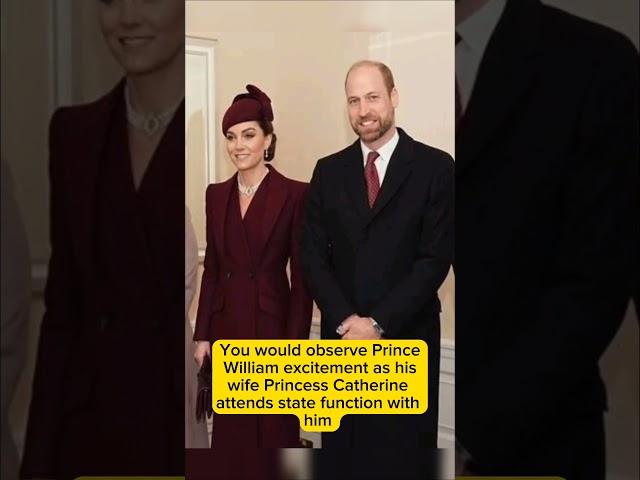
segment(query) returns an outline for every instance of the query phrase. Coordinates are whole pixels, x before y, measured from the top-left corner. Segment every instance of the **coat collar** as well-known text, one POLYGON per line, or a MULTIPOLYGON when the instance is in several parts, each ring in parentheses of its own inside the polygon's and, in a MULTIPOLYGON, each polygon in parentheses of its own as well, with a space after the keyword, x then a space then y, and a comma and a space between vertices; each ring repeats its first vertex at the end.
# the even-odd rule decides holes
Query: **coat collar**
POLYGON ((479 155, 484 146, 507 125, 508 120, 522 98, 534 84, 536 70, 533 59, 538 53, 540 41, 540 15, 541 5, 538 0, 509 0, 492 36, 483 57, 469 103, 456 131, 456 173, 459 177, 479 155))
MULTIPOLYGON (((270 176, 262 225, 261 246, 259 254, 256 260, 258 263, 263 257, 265 248, 277 221, 289 195, 288 180, 282 175, 271 165, 267 165, 270 172, 270 176)), ((212 199, 213 203, 211 207, 214 220, 213 227, 216 243, 221 246, 222 253, 224 248, 226 217, 230 200, 232 195, 235 191, 234 186, 237 181, 237 173, 230 178, 219 185, 218 194, 212 199)))
MULTIPOLYGON (((69 111, 69 124, 63 126, 74 131, 72 139, 66 142, 64 148, 70 150, 63 152, 70 166, 65 184, 72 187, 67 194, 73 212, 77 212, 77 219, 74 240, 86 281, 91 283, 95 278, 92 261, 95 257, 95 244, 94 240, 96 196, 101 162, 110 160, 105 158, 110 132, 116 122, 125 120, 116 118, 117 113, 124 112, 124 91, 125 81, 124 77, 111 91, 96 102, 88 106, 72 107, 69 111)), ((174 181, 176 169, 183 172, 183 166, 179 163, 173 169, 168 162, 176 162, 176 156, 183 152, 183 134, 184 102, 182 102, 161 140, 154 155, 160 157, 153 159, 145 176, 156 174, 158 170, 166 173, 169 182, 174 181)), ((143 194, 144 180, 138 194, 143 194)))
POLYGON ((78 108, 78 119, 70 118, 71 124, 64 127, 81 130, 73 136, 73 140, 64 145, 71 150, 63 153, 69 162, 70 167, 67 174, 66 184, 69 189, 68 193, 72 211, 77 213, 77 230, 74 236, 76 250, 83 266, 86 281, 91 281, 94 277, 92 269, 94 254, 95 202, 97 181, 100 163, 103 156, 109 131, 118 102, 123 101, 124 78, 106 95, 92 105, 84 107, 74 107, 72 109, 78 108))
POLYGON ((365 223, 365 226, 373 220, 385 207, 396 194, 400 187, 411 171, 411 164, 414 158, 413 139, 400 128, 397 128, 399 135, 399 141, 390 160, 381 188, 373 208, 369 208, 362 158, 362 152, 359 139, 354 142, 346 151, 347 156, 345 164, 345 187, 353 203, 356 210, 365 223))
POLYGON ((268 185, 269 189, 267 196, 262 228, 262 235, 260 253, 258 258, 261 259, 276 222, 288 197, 288 191, 286 179, 272 166, 268 165, 271 177, 268 185))

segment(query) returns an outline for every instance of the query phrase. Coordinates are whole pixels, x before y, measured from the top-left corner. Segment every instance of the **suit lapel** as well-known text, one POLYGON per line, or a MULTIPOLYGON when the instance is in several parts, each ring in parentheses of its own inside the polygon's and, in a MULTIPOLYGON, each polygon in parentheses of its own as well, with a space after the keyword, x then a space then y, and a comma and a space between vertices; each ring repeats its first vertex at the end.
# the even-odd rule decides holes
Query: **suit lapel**
POLYGON ((255 261, 259 264, 263 256, 264 249, 270 237, 276 222, 286 201, 288 194, 287 184, 284 177, 271 166, 269 164, 269 168, 271 177, 268 184, 268 188, 262 226, 262 234, 258 257, 255 261))
POLYGON ((539 6, 537 0, 509 0, 484 54, 471 97, 466 111, 456 131, 456 174, 459 175, 466 170, 488 142, 504 128, 507 128, 510 115, 520 103, 519 102, 534 83, 536 71, 533 67, 532 57, 536 54, 536 50, 539 40, 538 36, 539 6))
POLYGON ((381 189, 373 206, 369 213, 368 222, 372 221, 376 217, 395 195, 400 187, 411 171, 411 164, 413 157, 412 139, 402 130, 398 128, 399 140, 390 160, 381 189))
POLYGON ((364 174, 363 154, 358 139, 348 148, 346 153, 347 157, 344 164, 345 168, 344 176, 345 188, 351 200, 355 210, 363 219, 367 219, 370 214, 370 210, 369 206, 364 174))

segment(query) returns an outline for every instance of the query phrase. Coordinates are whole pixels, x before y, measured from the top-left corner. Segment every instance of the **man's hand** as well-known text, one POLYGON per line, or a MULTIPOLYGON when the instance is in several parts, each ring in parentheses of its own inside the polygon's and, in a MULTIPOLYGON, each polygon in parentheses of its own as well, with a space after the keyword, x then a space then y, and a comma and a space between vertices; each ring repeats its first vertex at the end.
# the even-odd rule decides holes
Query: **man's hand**
POLYGON ((377 340, 381 338, 380 334, 376 328, 373 325, 371 318, 367 317, 361 317, 355 314, 353 314, 345 320, 342 323, 338 328, 337 332, 341 335, 343 340, 377 340))

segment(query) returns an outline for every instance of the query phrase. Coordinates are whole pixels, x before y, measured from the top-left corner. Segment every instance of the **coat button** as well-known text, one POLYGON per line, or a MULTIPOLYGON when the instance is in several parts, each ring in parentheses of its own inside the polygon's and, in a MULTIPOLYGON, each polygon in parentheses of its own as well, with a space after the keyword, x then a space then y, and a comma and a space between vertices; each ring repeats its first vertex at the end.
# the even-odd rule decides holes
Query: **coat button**
POLYGON ((249 279, 254 279, 255 277, 255 272, 250 272, 248 276, 249 276, 249 279))
POLYGON ((230 279, 232 275, 232 272, 227 272, 226 275, 226 279, 230 279))

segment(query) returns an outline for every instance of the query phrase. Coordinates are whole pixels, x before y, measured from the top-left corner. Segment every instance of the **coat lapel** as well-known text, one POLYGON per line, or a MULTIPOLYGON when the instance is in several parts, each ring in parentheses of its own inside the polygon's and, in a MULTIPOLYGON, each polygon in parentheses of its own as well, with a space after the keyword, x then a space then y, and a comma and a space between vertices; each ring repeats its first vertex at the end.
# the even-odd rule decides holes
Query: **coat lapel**
POLYGON ((216 244, 220 246, 221 252, 224 256, 225 249, 224 245, 225 233, 226 219, 233 183, 237 181, 237 174, 234 174, 230 179, 220 184, 219 188, 212 191, 217 193, 212 196, 211 214, 212 222, 216 244))
POLYGON ((411 163, 413 159, 412 139, 402 130, 397 128, 400 138, 388 165, 387 171, 377 198, 369 213, 368 222, 372 221, 376 217, 395 195, 400 187, 411 171, 411 163))
POLYGON ((93 264, 95 246, 94 241, 96 187, 100 164, 105 154, 106 142, 113 119, 114 112, 123 95, 124 79, 106 96, 97 103, 93 114, 84 126, 84 133, 74 136, 74 142, 81 141, 80 148, 76 149, 71 146, 72 151, 66 152, 73 164, 69 172, 74 178, 67 178, 67 184, 74 187, 69 189, 69 196, 71 207, 70 212, 74 212, 75 221, 70 224, 76 224, 75 247, 83 269, 85 282, 92 283, 94 279, 93 264))
POLYGON ((370 223, 384 208, 396 194, 404 181, 411 171, 411 164, 413 157, 412 140, 402 129, 398 128, 400 139, 390 161, 377 199, 372 208, 369 207, 364 172, 363 157, 359 139, 347 150, 344 180, 346 189, 357 213, 361 216, 364 222, 363 227, 370 223))
POLYGON ((503 129, 507 129, 510 115, 520 103, 522 98, 534 84, 535 76, 532 59, 537 54, 538 37, 539 9, 537 0, 510 0, 507 5, 484 54, 472 94, 467 109, 456 130, 456 174, 459 175, 466 170, 488 142, 503 129))
POLYGON ((362 152, 360 145, 360 140, 356 140, 346 151, 347 158, 344 164, 345 168, 344 176, 345 188, 351 200, 355 210, 363 220, 368 218, 370 214, 370 210, 365 182, 362 152))
POLYGON ((268 185, 269 189, 267 194, 262 226, 262 230, 261 243, 257 260, 258 264, 263 257, 264 249, 270 237, 276 222, 280 214, 288 196, 288 190, 286 180, 277 170, 270 165, 268 165, 271 177, 268 185))

